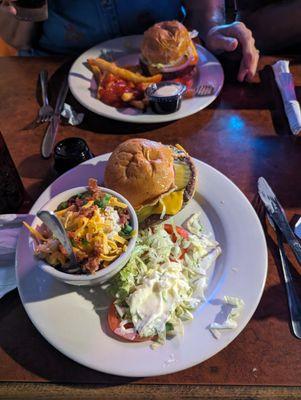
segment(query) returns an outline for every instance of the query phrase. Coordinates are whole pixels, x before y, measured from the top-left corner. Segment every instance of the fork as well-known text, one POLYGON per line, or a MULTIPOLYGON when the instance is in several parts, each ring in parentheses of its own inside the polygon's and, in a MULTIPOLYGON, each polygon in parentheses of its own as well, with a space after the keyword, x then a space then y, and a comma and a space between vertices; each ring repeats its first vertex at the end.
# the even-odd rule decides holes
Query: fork
POLYGON ((290 313, 292 329, 294 333, 297 338, 301 339, 301 303, 299 298, 295 290, 292 276, 290 270, 287 258, 283 244, 283 240, 282 235, 278 228, 275 225, 271 217, 267 213, 267 218, 271 226, 276 233, 277 237, 278 247, 285 284, 287 293, 288 303, 290 313))
POLYGON ((42 70, 39 74, 40 82, 41 83, 42 95, 43 105, 40 107, 38 115, 37 122, 38 124, 46 122, 50 122, 53 116, 54 111, 52 107, 49 104, 49 102, 47 92, 47 84, 48 74, 46 70, 42 70))
POLYGON ((214 92, 214 88, 213 86, 209 84, 204 84, 206 85, 201 85, 196 89, 195 94, 197 96, 203 97, 204 96, 209 96, 213 94, 214 92))

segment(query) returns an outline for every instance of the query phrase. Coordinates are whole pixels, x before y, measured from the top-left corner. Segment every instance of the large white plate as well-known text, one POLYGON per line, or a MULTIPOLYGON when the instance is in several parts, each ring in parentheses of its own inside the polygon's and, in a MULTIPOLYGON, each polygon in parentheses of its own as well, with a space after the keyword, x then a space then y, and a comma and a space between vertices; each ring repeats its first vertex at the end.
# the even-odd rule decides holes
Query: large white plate
MULTIPOLYGON (((194 200, 176 217, 176 223, 182 223, 190 214, 200 211, 206 231, 213 234, 221 245, 222 253, 212 271, 207 292, 207 301, 194 313, 195 319, 186 324, 184 337, 169 339, 165 345, 156 350, 151 349, 149 343, 127 343, 119 341, 108 333, 106 321, 106 307, 110 301, 99 287, 93 289, 72 287, 57 281, 40 270, 29 246, 29 237, 26 229, 22 230, 17 249, 16 266, 18 286, 22 302, 31 320, 43 336, 55 347, 68 357, 84 365, 99 371, 126 376, 148 376, 166 374, 190 367, 207 359, 224 348, 240 333, 252 316, 261 297, 265 282, 267 270, 267 255, 265 239, 259 220, 254 210, 246 198, 232 182, 219 172, 205 163, 195 160, 199 175, 199 182, 194 200), (238 328, 224 332, 219 340, 214 339, 207 326, 218 317, 221 310, 221 301, 224 295, 237 296, 244 300, 245 307, 239 319, 238 328)), ((95 158, 75 168, 59 178, 40 197, 30 212, 35 213, 53 196, 62 191, 77 186, 85 185, 89 177, 95 177, 101 183, 108 154, 95 158)))
POLYGON ((204 97, 197 97, 183 101, 180 110, 171 114, 161 115, 155 114, 149 109, 145 114, 132 108, 125 110, 117 109, 101 102, 92 95, 91 90, 92 72, 87 68, 86 63, 88 58, 102 57, 111 60, 117 61, 122 65, 137 65, 139 62, 139 53, 140 45, 142 38, 141 34, 113 39, 97 45, 83 53, 73 64, 69 73, 69 86, 72 93, 79 102, 88 109, 96 113, 109 118, 135 123, 157 123, 170 121, 182 118, 195 113, 206 107, 215 100, 223 85, 224 77, 222 66, 214 56, 204 48, 198 45, 199 60, 197 66, 197 73, 196 85, 205 84, 211 84, 215 89, 213 95, 204 97))

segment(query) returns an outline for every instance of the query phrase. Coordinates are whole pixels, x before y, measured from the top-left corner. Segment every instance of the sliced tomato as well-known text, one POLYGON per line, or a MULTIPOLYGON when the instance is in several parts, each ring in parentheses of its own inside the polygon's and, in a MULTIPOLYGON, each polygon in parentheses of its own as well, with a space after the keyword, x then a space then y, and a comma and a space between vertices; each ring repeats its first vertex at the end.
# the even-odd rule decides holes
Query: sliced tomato
MULTIPOLYGON (((173 226, 170 224, 164 224, 164 228, 169 235, 172 235, 172 239, 174 243, 176 240, 175 234, 174 233, 173 226)), ((177 233, 185 239, 188 239, 189 237, 189 232, 187 231, 183 228, 179 226, 176 226, 176 229, 177 233)))
MULTIPOLYGON (((140 342, 147 341, 152 339, 152 337, 140 337, 139 334, 135 333, 125 333, 120 327, 120 319, 118 315, 115 307, 113 303, 112 303, 109 309, 108 314, 108 323, 109 327, 114 334, 123 339, 127 341, 136 342, 140 342)), ((124 327, 127 328, 132 328, 134 324, 128 324, 124 327)))
MULTIPOLYGON (((174 233, 173 226, 169 224, 166 224, 165 223, 164 228, 169 235, 171 235, 171 237, 173 242, 176 242, 177 239, 174 233)), ((185 239, 188 239, 189 237, 189 232, 183 228, 179 226, 176 226, 177 233, 182 237, 185 239)), ((187 254, 188 249, 181 249, 181 254, 179 258, 179 259, 183 259, 185 254, 186 252, 187 254)))

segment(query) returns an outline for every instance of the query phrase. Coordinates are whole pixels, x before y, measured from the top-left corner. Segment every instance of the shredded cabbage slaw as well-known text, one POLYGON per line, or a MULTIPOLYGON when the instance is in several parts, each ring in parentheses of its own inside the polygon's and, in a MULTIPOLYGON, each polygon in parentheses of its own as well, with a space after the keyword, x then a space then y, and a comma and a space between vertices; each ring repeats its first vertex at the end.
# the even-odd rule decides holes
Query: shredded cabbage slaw
POLYGON ((195 234, 186 232, 184 237, 173 224, 172 234, 168 234, 163 224, 140 232, 137 240, 136 246, 128 263, 110 283, 109 289, 116 299, 114 304, 120 320, 120 325, 117 332, 129 334, 136 332, 141 337, 155 338, 157 343, 163 344, 167 336, 182 335, 184 331, 183 321, 192 320, 193 316, 192 312, 205 300, 204 292, 206 288, 208 278, 207 274, 210 267, 221 252, 219 244, 202 233, 202 229, 197 217, 193 216, 188 226, 193 226, 195 234))

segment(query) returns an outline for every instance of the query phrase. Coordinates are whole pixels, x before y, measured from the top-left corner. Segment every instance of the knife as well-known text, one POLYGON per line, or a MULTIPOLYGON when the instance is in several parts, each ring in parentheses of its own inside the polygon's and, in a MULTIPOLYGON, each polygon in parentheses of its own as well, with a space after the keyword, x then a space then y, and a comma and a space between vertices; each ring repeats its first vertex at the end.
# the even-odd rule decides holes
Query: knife
POLYGON ((293 278, 291 274, 289 265, 288 261, 283 244, 283 236, 279 230, 275 225, 268 213, 268 220, 271 226, 276 232, 278 245, 278 249, 280 257, 283 274, 287 293, 288 303, 291 320, 292 329, 294 333, 297 338, 301 339, 301 301, 296 292, 293 278))
POLYGON ((53 117, 46 131, 42 142, 41 149, 41 153, 42 157, 46 159, 50 157, 52 152, 55 141, 58 128, 60 121, 60 114, 62 110, 68 91, 69 87, 68 86, 68 81, 66 77, 60 89, 57 99, 56 103, 53 117))
POLYGON ((284 211, 281 205, 270 187, 267 182, 262 176, 258 180, 258 193, 266 208, 268 213, 281 232, 292 249, 298 262, 301 266, 301 244, 295 236, 288 222, 284 211))

